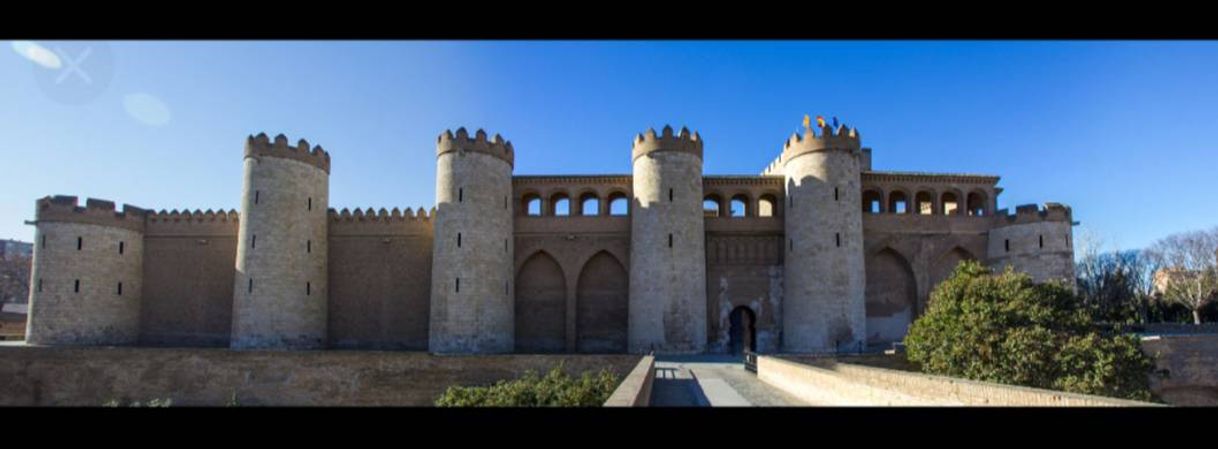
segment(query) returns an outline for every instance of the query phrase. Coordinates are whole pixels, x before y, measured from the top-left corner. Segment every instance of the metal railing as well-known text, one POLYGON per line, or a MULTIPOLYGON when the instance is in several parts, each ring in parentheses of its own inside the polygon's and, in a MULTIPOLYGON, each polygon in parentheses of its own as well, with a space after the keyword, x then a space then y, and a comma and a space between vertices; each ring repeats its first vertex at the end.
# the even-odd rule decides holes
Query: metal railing
POLYGON ((754 373, 757 373, 757 354, 747 349, 743 351, 745 369, 754 373))

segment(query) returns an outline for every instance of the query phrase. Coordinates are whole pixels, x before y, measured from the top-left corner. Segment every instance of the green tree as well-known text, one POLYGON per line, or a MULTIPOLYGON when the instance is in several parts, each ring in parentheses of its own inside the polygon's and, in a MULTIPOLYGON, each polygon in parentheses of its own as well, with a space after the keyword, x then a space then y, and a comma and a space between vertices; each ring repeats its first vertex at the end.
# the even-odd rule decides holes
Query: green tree
POLYGON ((603 370, 596 374, 584 373, 580 378, 574 378, 566 374, 561 365, 551 370, 543 377, 532 371, 527 372, 522 378, 508 381, 501 381, 489 386, 452 386, 436 401, 436 405, 442 407, 465 407, 488 406, 525 407, 549 406, 599 407, 607 400, 619 383, 618 377, 608 370, 603 370))
POLYGON ((928 373, 985 381, 1141 400, 1150 400, 1149 378, 1154 366, 1149 357, 1142 353, 1137 338, 1119 332, 1106 334, 1093 324, 1090 311, 1068 286, 1058 283, 1036 284, 1028 275, 1010 270, 996 274, 975 261, 960 263, 951 277, 934 289, 927 312, 912 325, 905 340, 908 358, 928 373))

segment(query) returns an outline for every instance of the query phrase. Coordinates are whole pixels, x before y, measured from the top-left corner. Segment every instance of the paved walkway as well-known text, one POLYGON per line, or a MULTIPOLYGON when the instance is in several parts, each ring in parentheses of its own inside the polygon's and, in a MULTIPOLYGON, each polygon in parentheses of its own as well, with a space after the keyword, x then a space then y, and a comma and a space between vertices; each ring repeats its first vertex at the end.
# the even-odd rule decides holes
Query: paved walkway
POLYGON ((656 356, 656 377, 653 385, 651 401, 652 406, 720 407, 745 406, 806 406, 811 405, 758 380, 755 374, 745 369, 741 356, 709 355, 690 356, 656 356))

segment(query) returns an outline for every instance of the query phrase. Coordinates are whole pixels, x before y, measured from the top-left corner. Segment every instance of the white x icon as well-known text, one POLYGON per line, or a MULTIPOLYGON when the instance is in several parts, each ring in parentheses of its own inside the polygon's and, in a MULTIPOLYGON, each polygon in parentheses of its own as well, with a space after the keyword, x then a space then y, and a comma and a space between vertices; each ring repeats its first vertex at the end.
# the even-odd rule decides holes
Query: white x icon
POLYGON ((61 84, 71 73, 75 73, 87 84, 92 84, 92 79, 80 68, 80 64, 91 54, 92 47, 86 47, 78 56, 74 61, 61 47, 55 47, 56 52, 65 63, 64 69, 56 79, 55 84, 61 84))

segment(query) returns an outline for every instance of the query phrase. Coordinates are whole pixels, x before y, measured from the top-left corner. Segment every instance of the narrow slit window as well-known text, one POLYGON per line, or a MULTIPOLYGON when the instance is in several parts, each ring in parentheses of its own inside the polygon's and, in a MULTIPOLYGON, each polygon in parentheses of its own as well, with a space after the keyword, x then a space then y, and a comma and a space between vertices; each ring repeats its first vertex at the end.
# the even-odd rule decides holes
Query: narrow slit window
POLYGON ((83 249, 83 237, 78 237, 78 243, 77 247, 78 251, 83 249))
POLYGON ((260 191, 257 191, 256 189, 255 195, 255 199, 254 204, 259 204, 260 196, 260 191))
POLYGON ((306 282, 306 296, 310 296, 311 294, 311 282, 306 282))
POLYGON ((120 255, 124 254, 125 248, 125 242, 120 241, 119 248, 119 253, 120 255))
POLYGON ((247 290, 248 292, 252 293, 253 285, 254 281, 251 276, 248 281, 248 286, 247 290))
POLYGON ((1040 235, 1039 238, 1039 246, 1040 248, 1044 248, 1044 240, 1043 235, 1040 235))
POLYGON ((668 244, 669 248, 672 248, 673 246, 673 234, 669 233, 671 234, 668 234, 668 244))
POLYGON ((504 196, 503 199, 503 206, 506 211, 508 209, 508 205, 507 196, 504 196))
POLYGON ((308 199, 308 204, 307 206, 310 211, 312 210, 312 199, 310 196, 308 199))
POLYGON ((835 235, 836 245, 837 247, 841 247, 841 238, 840 233, 836 233, 835 235))
POLYGON ((505 254, 508 250, 508 240, 506 239, 505 238, 503 246, 505 254))
POLYGON ((460 289, 460 280, 461 279, 457 278, 455 280, 455 292, 459 293, 460 289))
POLYGON ((793 250, 793 239, 789 239, 789 250, 793 250))
POLYGON ((834 197, 835 201, 839 201, 840 200, 839 193, 839 189, 840 188, 836 187, 834 189, 834 197))
POLYGON ((44 235, 43 234, 41 241, 41 246, 42 248, 46 248, 46 243, 47 237, 44 235))
POLYGON ((1010 243, 1009 239, 1006 239, 1004 242, 1004 247, 1006 252, 1009 252, 1010 250, 1010 243))
POLYGON ((43 280, 39 278, 37 286, 37 290, 38 292, 42 292, 43 290, 43 280))
POLYGON ((670 202, 672 202, 674 198, 674 190, 670 188, 668 194, 669 192, 669 198, 670 202))
POLYGON ((462 234, 460 233, 458 233, 457 238, 457 246, 460 247, 461 247, 462 243, 462 234))
POLYGON ((307 253, 311 253, 311 240, 307 240, 307 244, 306 247, 307 253))
POLYGON ((122 282, 119 282, 117 285, 117 295, 120 296, 122 295, 122 290, 123 290, 122 286, 122 282))
POLYGON ((252 235, 251 238, 251 248, 255 248, 256 246, 256 235, 252 235))
POLYGON ((80 289, 80 280, 78 279, 76 279, 74 283, 74 292, 79 293, 80 289))
POLYGON ((459 202, 463 202, 463 188, 459 188, 459 202))

